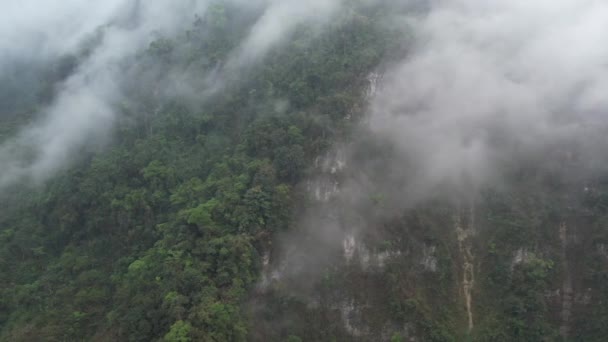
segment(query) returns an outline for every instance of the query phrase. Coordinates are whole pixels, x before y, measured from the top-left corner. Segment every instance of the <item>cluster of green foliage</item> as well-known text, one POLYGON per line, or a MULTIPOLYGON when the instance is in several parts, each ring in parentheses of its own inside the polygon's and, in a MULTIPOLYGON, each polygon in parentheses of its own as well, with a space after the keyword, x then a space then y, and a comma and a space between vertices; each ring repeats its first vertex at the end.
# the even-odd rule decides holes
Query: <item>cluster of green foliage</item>
POLYGON ((256 14, 218 2, 205 17, 196 18, 191 30, 175 37, 161 37, 140 53, 129 70, 131 82, 124 87, 131 101, 124 105, 113 143, 102 151, 82 157, 72 169, 37 190, 20 190, 0 216, 0 340, 18 341, 128 340, 133 341, 245 341, 251 328, 241 306, 259 277, 260 252, 276 232, 289 228, 297 196, 296 185, 302 180, 313 158, 329 146, 336 135, 348 128, 347 113, 360 102, 366 74, 380 61, 390 36, 382 27, 376 9, 354 5, 321 33, 302 26, 284 45, 271 52, 262 65, 252 68, 235 83, 228 74, 224 89, 201 102, 185 96, 157 96, 168 75, 185 74, 191 79, 205 79, 211 70, 222 64, 246 33, 256 14))
POLYGON ((551 337, 555 338, 556 332, 551 326, 544 294, 550 289, 554 266, 555 255, 550 254, 540 257, 551 249, 542 249, 538 242, 544 240, 548 246, 559 246, 556 233, 560 223, 551 210, 552 199, 545 197, 546 191, 535 189, 528 192, 520 190, 514 185, 510 192, 487 191, 483 196, 483 205, 480 209, 484 215, 479 222, 485 229, 478 247, 483 275, 478 279, 480 299, 477 309, 480 314, 480 322, 475 334, 476 340, 508 341, 513 340, 540 340, 551 337), (514 259, 518 250, 526 255, 516 264, 514 259))

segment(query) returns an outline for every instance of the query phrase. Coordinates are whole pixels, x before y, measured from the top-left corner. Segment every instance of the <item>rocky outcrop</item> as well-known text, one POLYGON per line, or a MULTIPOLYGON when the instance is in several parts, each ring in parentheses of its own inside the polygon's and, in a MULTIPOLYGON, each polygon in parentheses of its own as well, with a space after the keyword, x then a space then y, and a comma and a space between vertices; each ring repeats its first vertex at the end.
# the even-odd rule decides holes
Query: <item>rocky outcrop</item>
POLYGON ((474 328, 473 305, 473 299, 472 294, 475 283, 475 262, 472 250, 472 238, 474 235, 474 207, 472 204, 467 213, 459 213, 455 220, 456 233, 460 255, 462 261, 461 268, 461 287, 463 295, 465 307, 467 312, 468 330, 470 331, 474 328))

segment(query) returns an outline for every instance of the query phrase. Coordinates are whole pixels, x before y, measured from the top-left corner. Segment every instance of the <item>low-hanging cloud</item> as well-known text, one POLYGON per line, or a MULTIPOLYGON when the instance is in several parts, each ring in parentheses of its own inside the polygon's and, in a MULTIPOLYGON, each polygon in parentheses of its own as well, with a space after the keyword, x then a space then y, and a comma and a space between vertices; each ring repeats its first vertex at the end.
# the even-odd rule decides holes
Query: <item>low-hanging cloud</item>
POLYGON ((205 81, 207 95, 212 96, 225 88, 231 82, 239 82, 244 71, 263 63, 265 57, 274 49, 280 49, 282 44, 292 36, 296 29, 305 25, 309 28, 315 28, 317 33, 322 31, 326 24, 344 8, 344 0, 312 0, 303 2, 295 0, 255 0, 251 1, 237 0, 226 0, 238 5, 260 13, 259 17, 248 31, 242 42, 232 51, 223 65, 220 72, 210 74, 205 81))
POLYGON ((276 266, 268 268, 265 280, 274 278, 287 282, 290 290, 299 291, 318 282, 327 266, 348 258, 358 243, 365 247, 366 233, 410 209, 434 199, 452 201, 459 206, 468 206, 482 188, 507 186, 510 172, 526 167, 556 169, 559 177, 585 181, 593 172, 608 167, 608 140, 605 133, 608 127, 608 45, 602 43, 608 32, 608 4, 602 1, 550 0, 429 0, 425 4, 413 1, 413 8, 400 17, 401 2, 384 2, 394 8, 395 20, 408 45, 405 56, 393 56, 369 76, 370 86, 367 112, 350 142, 338 144, 325 156, 321 156, 316 176, 308 181, 309 194, 314 203, 299 218, 299 228, 281 237, 276 266))
MULTIPOLYGON (((117 116, 116 105, 126 99, 120 89, 125 77, 124 61, 133 57, 159 34, 170 37, 194 22, 194 15, 203 16, 208 6, 217 2, 203 0, 161 1, 113 0, 93 4, 84 0, 68 0, 64 2, 25 0, 19 4, 5 6, 0 27, 0 66, 8 66, 12 60, 28 59, 44 61, 75 53, 86 40, 101 34, 101 40, 62 84, 50 105, 42 110, 42 119, 23 129, 13 138, 0 144, 0 191, 10 185, 23 180, 38 182, 48 178, 67 165, 76 153, 84 147, 97 143, 105 138, 117 116)), ((322 24, 340 9, 341 0, 303 2, 276 0, 225 0, 241 9, 260 14, 246 37, 230 55, 220 73, 212 72, 201 82, 184 73, 164 76, 168 93, 180 92, 185 96, 194 94, 212 96, 228 82, 237 81, 233 79, 242 69, 262 62, 265 55, 282 42, 300 25, 307 23, 322 24)))
POLYGON ((281 42, 289 36, 295 28, 304 23, 314 22, 316 24, 323 24, 330 18, 341 8, 342 0, 312 0, 304 2, 295 0, 271 0, 261 17, 251 29, 248 36, 228 63, 234 67, 255 61, 260 59, 277 44, 281 42))
POLYGON ((53 1, 25 1, 18 6, 9 5, 0 31, 8 44, 2 47, 7 51, 0 63, 21 56, 27 58, 37 50, 43 54, 42 58, 51 58, 74 52, 84 40, 98 30, 102 30, 102 39, 92 52, 81 61, 75 72, 64 81, 49 107, 42 110, 42 119, 23 129, 13 138, 0 145, 0 189, 25 179, 36 182, 46 179, 68 163, 80 148, 97 143, 104 138, 116 117, 115 105, 121 100, 122 95, 120 91, 123 69, 122 63, 143 48, 155 37, 154 33, 172 34, 184 24, 183 18, 193 18, 193 13, 204 11, 206 5, 205 1, 187 1, 177 2, 166 0, 149 2, 117 0, 94 4, 81 0, 71 0, 60 4, 53 1))
MULTIPOLYGON (((371 101, 367 127, 373 136, 391 142, 398 152, 388 170, 391 179, 400 179, 419 194, 441 184, 467 182, 482 184, 498 177, 501 169, 517 158, 539 156, 557 142, 574 141, 587 148, 582 154, 598 149, 597 127, 604 124, 608 85, 608 47, 600 43, 608 32, 608 3, 591 0, 524 1, 438 0, 429 2, 428 13, 410 18, 407 24, 414 32, 415 42, 405 59, 385 71, 380 90, 371 101)), ((18 5, 7 5, 0 28, 0 67, 5 61, 28 55, 55 57, 72 52, 89 36, 103 27, 103 40, 65 82, 49 107, 44 109, 42 119, 0 146, 0 189, 23 178, 44 179, 66 164, 78 149, 106 133, 116 117, 115 104, 121 101, 120 83, 123 76, 119 61, 131 57, 152 40, 154 31, 169 35, 183 29, 195 13, 202 15, 210 2, 200 0, 162 1, 112 0, 94 5, 82 0, 61 2, 25 0, 18 5), (30 151, 26 159, 17 157, 15 151, 24 147, 30 151)), ((268 52, 287 39, 299 25, 313 23, 319 27, 345 8, 341 0, 301 2, 272 0, 226 0, 260 12, 259 17, 245 38, 230 55, 223 69, 235 75, 244 67, 260 63, 268 52)), ((225 81, 226 74, 212 75, 215 89, 225 81)), ((174 75, 181 89, 192 90, 182 76, 174 75)))
POLYGON ((398 57, 381 71, 381 77, 369 75, 373 84, 380 77, 379 87, 373 86, 367 114, 349 147, 336 147, 342 156, 338 163, 347 165, 344 175, 325 183, 326 174, 312 180, 314 191, 324 193, 320 206, 307 212, 302 219, 304 230, 322 240, 332 240, 338 249, 345 234, 374 226, 376 220, 383 220, 432 198, 470 200, 482 188, 501 184, 512 170, 527 164, 559 167, 575 153, 577 177, 587 173, 581 168, 608 165, 608 159, 604 156, 608 141, 605 137, 608 104, 604 95, 608 93, 608 46, 600 43, 608 33, 608 4, 600 1, 538 1, 466 0, 446 1, 429 1, 429 7, 403 16, 402 26, 412 30, 403 39, 413 39, 404 56, 398 57), (317 222, 328 211, 340 212, 337 216, 344 224, 317 222))
POLYGON ((24 0, 22 1, 10 1, 3 4, 0 16, 0 62, 9 59, 27 57, 47 58, 72 52, 82 41, 89 34, 101 25, 105 24, 125 6, 125 0, 111 0, 100 2, 91 2, 80 0, 68 0, 59 2, 40 0, 24 0))
POLYGON ((601 147, 608 147, 600 137, 606 126, 608 100, 608 46, 601 43, 608 34, 608 3, 594 0, 581 1, 567 0, 548 1, 456 0, 458 1, 433 1, 427 16, 412 18, 410 23, 415 32, 416 41, 408 58, 385 72, 381 89, 370 105, 369 128, 373 136, 390 141, 398 150, 394 162, 389 162, 391 176, 405 180, 407 192, 419 197, 439 185, 482 186, 499 180, 504 170, 522 160, 542 160, 565 144, 578 147, 576 153, 597 156, 601 147))

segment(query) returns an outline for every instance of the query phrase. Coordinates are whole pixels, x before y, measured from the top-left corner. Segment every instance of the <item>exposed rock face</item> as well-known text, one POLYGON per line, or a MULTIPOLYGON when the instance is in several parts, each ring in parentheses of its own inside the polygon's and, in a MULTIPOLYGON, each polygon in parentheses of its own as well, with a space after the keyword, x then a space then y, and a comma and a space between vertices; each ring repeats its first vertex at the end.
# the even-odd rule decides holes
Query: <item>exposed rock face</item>
POLYGON ((369 83, 369 85, 366 94, 366 100, 369 100, 373 98, 377 93, 379 85, 380 82, 382 77, 379 73, 373 72, 368 75, 367 79, 369 83))
POLYGON ((350 301, 346 301, 340 305, 339 310, 341 314, 342 320, 345 328, 348 333, 355 337, 358 337, 362 335, 361 325, 356 321, 357 315, 357 308, 352 300, 350 301))
POLYGON ((514 269, 517 265, 524 264, 528 263, 533 257, 534 256, 532 252, 528 251, 528 249, 522 247, 518 249, 515 253, 511 262, 510 269, 512 273, 514 269))
MULTIPOLYGON (((306 183, 309 211, 304 213, 306 220, 295 236, 280 244, 282 250, 263 255, 261 287, 266 294, 279 293, 280 302, 297 301, 296 308, 309 310, 299 313, 298 319, 308 319, 330 330, 337 341, 390 341, 395 335, 405 341, 427 341, 431 332, 458 339, 484 340, 483 330, 499 329, 490 324, 512 314, 511 309, 531 298, 540 298, 542 309, 538 310, 538 317, 549 325, 553 334, 571 338, 577 333, 576 316, 594 303, 597 290, 582 286, 574 249, 582 247, 586 239, 573 233, 575 225, 565 218, 572 209, 571 203, 554 204, 566 212, 556 216, 564 221, 558 225, 556 217, 541 217, 544 213, 533 205, 541 201, 529 194, 538 190, 498 194, 496 203, 485 203, 474 195, 477 200, 456 195, 444 201, 424 203, 419 207, 391 208, 388 216, 383 209, 383 197, 377 201, 373 192, 356 195, 369 197, 366 209, 359 213, 350 198, 351 175, 358 173, 348 167, 354 163, 349 146, 339 144, 315 160, 316 171, 306 183), (547 275, 538 275, 538 289, 526 288, 529 273, 544 273, 546 264, 547 275), (530 291, 530 297, 508 292, 522 285, 522 292, 530 291), (518 239, 517 229, 521 229, 530 240, 518 239), (505 294, 505 298, 488 298, 498 293, 505 294), (501 277, 491 280, 487 279, 500 273, 501 277), (485 317, 487 311, 496 316, 485 317), (532 204, 523 201, 526 195, 532 204), (450 317, 441 322, 442 315, 450 317)), ((369 74, 367 98, 373 97, 379 86, 381 75, 369 74)), ((608 244, 601 242, 590 245, 598 258, 608 260, 608 244)), ((587 196, 594 196, 594 189, 589 186, 577 188, 587 196)))
POLYGON ((356 241, 354 235, 348 234, 350 235, 346 235, 343 241, 343 244, 344 256, 347 262, 347 263, 351 261, 354 255, 357 248, 356 241))
POLYGON ((472 293, 475 283, 475 262, 472 250, 472 238, 475 232, 474 229, 474 208, 472 204, 467 214, 461 213, 457 216, 455 221, 456 229, 456 233, 460 255, 462 259, 461 272, 461 285, 467 314, 468 324, 468 330, 470 331, 474 328, 473 309, 472 311, 473 303, 472 293))
POLYGON ((437 265, 438 261, 436 256, 435 255, 437 248, 437 247, 433 245, 429 246, 425 245, 423 247, 421 264, 426 271, 435 272, 437 271, 437 265))

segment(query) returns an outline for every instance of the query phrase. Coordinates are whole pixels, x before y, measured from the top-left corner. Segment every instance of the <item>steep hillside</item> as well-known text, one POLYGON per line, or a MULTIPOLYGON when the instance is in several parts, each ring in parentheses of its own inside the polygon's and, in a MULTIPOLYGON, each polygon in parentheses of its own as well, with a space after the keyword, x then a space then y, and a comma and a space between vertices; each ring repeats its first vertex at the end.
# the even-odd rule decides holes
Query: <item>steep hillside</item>
POLYGON ((30 13, 49 32, 29 36, 20 19, 4 18, 17 30, 0 29, 0 37, 22 38, 22 47, 0 46, 8 51, 0 61, 0 177, 0 341, 604 341, 608 333, 608 183, 604 117, 608 49, 594 43, 607 30, 608 8, 598 3, 580 5, 568 0, 532 5, 525 2, 352 0, 272 1, 213 0, 153 2, 110 0, 105 4, 76 6, 75 0, 61 17, 62 6, 49 3, 30 13))
POLYGON ((191 94, 167 92, 168 77, 186 74, 194 87, 199 86, 194 80, 207 78, 210 71, 221 66, 261 13, 217 3, 204 17, 195 18, 188 31, 156 39, 124 68, 131 78, 122 85, 128 99, 119 107, 123 115, 113 131, 110 143, 81 150, 75 165, 39 188, 29 189, 29 179, 12 186, 18 193, 4 191, 2 212, 1 305, 2 339, 7 341, 58 340, 132 340, 244 340, 253 327, 241 307, 260 278, 261 255, 276 233, 288 230, 304 192, 298 188, 314 159, 353 124, 352 109, 362 106, 367 73, 378 64, 387 50, 391 32, 380 24, 383 8, 353 6, 326 27, 323 34, 301 25, 283 45, 266 57, 265 63, 237 75, 226 69, 222 88, 207 96, 205 87, 190 89, 191 94))

